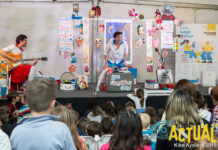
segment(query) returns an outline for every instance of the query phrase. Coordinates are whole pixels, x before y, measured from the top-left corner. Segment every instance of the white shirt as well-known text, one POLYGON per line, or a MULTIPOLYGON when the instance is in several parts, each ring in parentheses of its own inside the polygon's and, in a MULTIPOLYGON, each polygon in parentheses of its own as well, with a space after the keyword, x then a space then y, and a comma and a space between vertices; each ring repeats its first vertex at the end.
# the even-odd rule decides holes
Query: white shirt
POLYGON ((146 107, 146 100, 147 96, 145 93, 144 98, 144 103, 142 107, 140 103, 140 98, 139 98, 135 96, 133 95, 135 94, 127 94, 127 98, 128 97, 134 101, 136 108, 137 109, 141 109, 146 107))
POLYGON ((117 46, 115 44, 115 40, 111 39, 107 45, 104 51, 104 55, 107 55, 107 59, 112 63, 120 63, 118 62, 122 61, 124 54, 128 54, 128 46, 126 41, 122 40, 121 43, 120 47, 118 49, 117 46))
POLYGON ((1 49, 7 53, 10 52, 14 54, 15 55, 21 54, 23 58, 23 53, 21 49, 19 48, 14 44, 10 45, 4 48, 1 49))
POLYGON ((199 116, 208 121, 209 122, 210 122, 211 114, 212 113, 208 111, 201 108, 201 109, 198 110, 199 116))
POLYGON ((8 135, 6 134, 0 129, 0 149, 3 150, 11 150, 11 145, 8 135))

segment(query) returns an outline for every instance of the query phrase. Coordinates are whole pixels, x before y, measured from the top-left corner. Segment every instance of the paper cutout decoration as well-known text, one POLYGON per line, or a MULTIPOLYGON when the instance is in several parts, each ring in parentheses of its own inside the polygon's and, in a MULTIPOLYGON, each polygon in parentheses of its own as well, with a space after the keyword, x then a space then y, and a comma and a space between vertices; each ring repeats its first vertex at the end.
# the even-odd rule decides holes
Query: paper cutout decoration
POLYGON ((173 6, 169 4, 165 4, 163 7, 163 8, 162 12, 167 15, 168 15, 168 16, 173 14, 174 8, 173 6))
POLYGON ((71 61, 71 63, 76 63, 77 58, 75 57, 73 57, 71 61))
POLYGON ((100 38, 96 38, 95 42, 96 44, 96 48, 100 48, 101 46, 102 40, 100 38))
POLYGON ((73 12, 79 12, 79 4, 73 4, 73 12))
POLYGON ((94 18, 95 16, 95 10, 90 10, 89 13, 89 18, 94 18))
POLYGON ((156 48, 158 48, 160 44, 160 39, 152 39, 152 45, 156 48))
POLYGON ((138 25, 137 30, 138 35, 143 35, 144 33, 144 26, 142 25, 138 25))
POLYGON ((178 26, 181 26, 183 23, 182 19, 178 18, 174 20, 174 24, 178 26))
POLYGON ((177 52, 178 50, 178 39, 173 39, 173 52, 177 52))
POLYGON ((104 33, 104 25, 99 25, 98 30, 98 32, 99 34, 104 33))
POLYGON ((73 73, 74 72, 76 71, 76 66, 72 65, 68 68, 69 70, 69 71, 73 73))
POLYGON ((139 17, 140 20, 143 20, 144 19, 144 15, 142 14, 140 14, 139 17))
POLYGON ((140 48, 141 47, 143 43, 142 38, 141 40, 140 38, 136 40, 136 48, 140 48))
POLYGON ((80 47, 83 43, 83 39, 81 39, 80 37, 76 39, 75 40, 77 47, 80 47))
POLYGON ((95 16, 101 16, 101 8, 98 6, 94 6, 96 7, 91 7, 93 8, 91 9, 95 11, 95 16))
POLYGON ((138 14, 135 9, 132 9, 128 11, 129 16, 133 18, 134 20, 138 20, 138 14))

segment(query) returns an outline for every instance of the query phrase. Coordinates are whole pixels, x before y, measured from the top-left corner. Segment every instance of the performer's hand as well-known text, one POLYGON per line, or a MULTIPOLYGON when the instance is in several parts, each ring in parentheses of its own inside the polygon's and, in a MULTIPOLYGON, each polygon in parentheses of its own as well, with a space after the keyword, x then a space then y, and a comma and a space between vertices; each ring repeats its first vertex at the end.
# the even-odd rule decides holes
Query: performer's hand
POLYGON ((124 64, 122 65, 127 67, 127 64, 125 60, 123 63, 124 64))
POLYGON ((108 66, 108 64, 105 64, 104 67, 105 70, 108 66))
POLYGON ((33 63, 32 66, 35 66, 37 63, 39 61, 35 58, 33 63))
POLYGON ((14 63, 18 62, 20 60, 16 58, 12 58, 11 61, 14 63))

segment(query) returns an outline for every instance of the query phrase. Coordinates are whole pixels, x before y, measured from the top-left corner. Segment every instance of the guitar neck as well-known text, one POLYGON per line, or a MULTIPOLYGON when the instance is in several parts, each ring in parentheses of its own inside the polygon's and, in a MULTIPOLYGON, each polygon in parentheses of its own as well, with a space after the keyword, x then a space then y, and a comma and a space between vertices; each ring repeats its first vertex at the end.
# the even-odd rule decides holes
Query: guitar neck
MULTIPOLYGON (((35 58, 31 58, 29 59, 21 59, 20 62, 23 61, 33 61, 34 59, 35 58)), ((36 58, 37 60, 41 60, 41 58, 36 58)))

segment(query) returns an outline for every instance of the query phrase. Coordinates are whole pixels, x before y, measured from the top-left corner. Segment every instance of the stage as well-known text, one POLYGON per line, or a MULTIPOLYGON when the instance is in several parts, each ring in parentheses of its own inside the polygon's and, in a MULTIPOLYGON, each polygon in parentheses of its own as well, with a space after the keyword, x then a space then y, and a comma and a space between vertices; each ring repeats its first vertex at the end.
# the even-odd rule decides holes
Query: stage
MULTIPOLYGON (((64 104, 71 102, 72 104, 73 109, 75 109, 80 115, 80 117, 83 116, 87 108, 87 103, 89 99, 95 99, 97 100, 99 105, 103 108, 105 102, 109 101, 109 100, 114 102, 116 106, 118 104, 125 105, 126 102, 131 101, 127 96, 128 93, 134 93, 132 92, 109 92, 103 91, 97 92, 97 95, 95 96, 92 95, 94 90, 96 86, 96 84, 89 84, 89 88, 86 90, 63 91, 58 90, 56 99, 59 103, 64 104)), ((149 90, 151 91, 146 100, 146 104, 147 108, 149 106, 153 107, 157 110, 160 108, 164 108, 167 99, 169 94, 164 94, 164 90, 160 91, 163 93, 155 93, 155 90, 149 90)), ((209 109, 210 108, 211 110, 213 108, 213 104, 211 99, 207 92, 208 88, 203 87, 199 86, 198 88, 204 96, 207 101, 209 109)), ((5 104, 7 103, 6 99, 0 99, 0 105, 5 104)), ((139 84, 135 85, 135 88, 143 88, 144 83, 139 84)))

